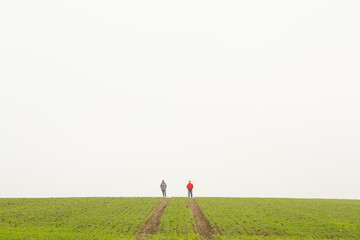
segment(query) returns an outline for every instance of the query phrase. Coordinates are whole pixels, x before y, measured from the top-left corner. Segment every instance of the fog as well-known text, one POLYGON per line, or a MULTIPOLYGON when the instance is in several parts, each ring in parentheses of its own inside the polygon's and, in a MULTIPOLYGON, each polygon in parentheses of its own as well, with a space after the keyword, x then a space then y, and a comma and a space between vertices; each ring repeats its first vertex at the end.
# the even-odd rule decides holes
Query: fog
POLYGON ((189 179, 194 183, 194 196, 334 198, 360 198, 360 81, 359 1, 129 1, 79 1, 1 1, 0 9, 0 197, 74 197, 97 196, 161 196, 160 185, 162 178, 168 183, 168 196, 187 196, 186 184, 189 179))

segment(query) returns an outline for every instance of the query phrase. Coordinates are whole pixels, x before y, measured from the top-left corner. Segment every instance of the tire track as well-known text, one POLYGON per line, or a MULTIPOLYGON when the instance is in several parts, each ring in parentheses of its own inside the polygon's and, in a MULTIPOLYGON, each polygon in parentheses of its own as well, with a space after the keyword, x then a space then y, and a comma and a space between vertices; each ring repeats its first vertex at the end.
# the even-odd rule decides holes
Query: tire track
POLYGON ((203 239, 208 239, 206 240, 213 239, 213 235, 215 234, 215 231, 206 217, 200 208, 195 200, 196 199, 190 198, 189 201, 190 208, 193 214, 193 216, 196 222, 196 227, 198 232, 202 238, 203 239))
POLYGON ((146 222, 140 229, 137 234, 137 239, 146 239, 146 235, 149 234, 155 234, 158 232, 160 223, 160 220, 165 210, 167 204, 169 200, 169 198, 164 198, 156 207, 155 209, 149 218, 146 222))

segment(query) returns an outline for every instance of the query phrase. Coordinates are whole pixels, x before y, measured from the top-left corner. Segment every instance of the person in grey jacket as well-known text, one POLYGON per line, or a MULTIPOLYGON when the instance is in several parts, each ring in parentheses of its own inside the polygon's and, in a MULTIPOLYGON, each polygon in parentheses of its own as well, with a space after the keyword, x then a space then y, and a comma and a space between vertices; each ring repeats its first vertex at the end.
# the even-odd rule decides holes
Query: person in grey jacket
POLYGON ((160 185, 161 190, 164 198, 165 196, 166 198, 166 190, 167 186, 164 180, 162 180, 162 183, 160 185))

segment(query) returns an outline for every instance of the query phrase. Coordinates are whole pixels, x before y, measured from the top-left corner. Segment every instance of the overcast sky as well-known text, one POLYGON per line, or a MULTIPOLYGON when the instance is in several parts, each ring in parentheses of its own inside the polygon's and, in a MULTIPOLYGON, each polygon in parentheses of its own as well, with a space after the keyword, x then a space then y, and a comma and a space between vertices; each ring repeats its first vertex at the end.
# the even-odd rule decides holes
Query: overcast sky
POLYGON ((163 178, 168 184, 168 196, 186 196, 186 184, 189 179, 194 180, 194 196, 279 197, 360 198, 360 1, 88 1, 45 1, 0 1, 0 197, 138 196, 161 196, 160 183, 163 178))

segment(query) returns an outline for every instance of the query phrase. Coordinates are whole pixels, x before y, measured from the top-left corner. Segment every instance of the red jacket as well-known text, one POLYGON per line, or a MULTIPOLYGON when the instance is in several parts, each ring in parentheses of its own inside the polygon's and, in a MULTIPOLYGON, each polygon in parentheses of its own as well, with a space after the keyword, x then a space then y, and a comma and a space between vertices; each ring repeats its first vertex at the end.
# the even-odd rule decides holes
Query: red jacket
POLYGON ((193 188, 193 184, 191 183, 190 182, 187 186, 188 191, 189 190, 192 190, 193 188))

